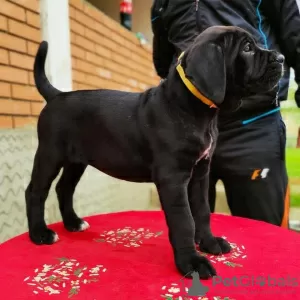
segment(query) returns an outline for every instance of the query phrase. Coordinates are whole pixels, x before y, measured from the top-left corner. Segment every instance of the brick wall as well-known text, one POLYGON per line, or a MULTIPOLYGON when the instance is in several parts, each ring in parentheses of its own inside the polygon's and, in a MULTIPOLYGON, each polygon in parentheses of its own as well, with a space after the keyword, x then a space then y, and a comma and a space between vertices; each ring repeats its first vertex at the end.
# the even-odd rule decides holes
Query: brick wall
MULTIPOLYGON (((101 88, 116 89, 128 91, 142 91, 158 83, 158 78, 155 74, 152 61, 151 48, 147 46, 142 46, 134 35, 87 2, 80 0, 69 0, 70 10, 70 18, 72 65, 73 89, 86 89, 101 88)), ((35 124, 40 112, 44 105, 44 101, 35 88, 33 77, 33 64, 38 45, 41 40, 39 5, 39 0, 0 0, 0 128, 11 128, 22 127, 28 124, 35 124)))
POLYGON ((144 91, 145 89, 158 83, 158 78, 154 72, 152 60, 151 49, 145 46, 141 46, 137 38, 103 13, 88 3, 81 0, 70 0, 70 17, 71 39, 72 64, 73 72, 73 89, 101 88, 116 89, 128 91, 144 91))
POLYGON ((34 86, 32 69, 33 67, 34 56, 41 38, 39 8, 39 0, 0 0, 0 97, 0 128, 10 128, 21 127, 24 125, 35 121, 43 106, 43 102, 36 90, 34 86))

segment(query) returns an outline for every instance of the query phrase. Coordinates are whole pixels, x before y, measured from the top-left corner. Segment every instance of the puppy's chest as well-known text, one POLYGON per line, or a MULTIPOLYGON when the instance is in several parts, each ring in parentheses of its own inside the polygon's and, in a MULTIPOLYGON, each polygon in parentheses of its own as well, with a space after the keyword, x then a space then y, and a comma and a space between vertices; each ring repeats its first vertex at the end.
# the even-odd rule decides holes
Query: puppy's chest
POLYGON ((203 145, 199 151, 199 155, 196 161, 196 165, 200 160, 205 159, 205 160, 210 159, 213 152, 214 139, 214 135, 210 132, 207 133, 208 137, 208 138, 203 145))
POLYGON ((210 160, 213 154, 216 143, 218 132, 217 128, 214 123, 212 123, 208 126, 204 132, 199 131, 199 130, 194 132, 194 137, 196 138, 197 142, 197 149, 195 146, 195 159, 195 164, 202 160, 210 160))

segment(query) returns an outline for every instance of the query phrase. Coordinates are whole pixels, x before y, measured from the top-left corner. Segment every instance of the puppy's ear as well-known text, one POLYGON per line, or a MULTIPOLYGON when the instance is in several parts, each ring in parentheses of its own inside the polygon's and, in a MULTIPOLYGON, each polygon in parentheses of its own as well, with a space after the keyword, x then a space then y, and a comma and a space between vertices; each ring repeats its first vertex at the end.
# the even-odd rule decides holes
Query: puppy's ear
POLYGON ((185 71, 186 76, 200 92, 218 106, 223 102, 225 96, 226 90, 226 68, 224 55, 221 47, 215 44, 211 43, 205 43, 201 45, 195 45, 183 56, 187 56, 183 60, 183 67, 185 71))

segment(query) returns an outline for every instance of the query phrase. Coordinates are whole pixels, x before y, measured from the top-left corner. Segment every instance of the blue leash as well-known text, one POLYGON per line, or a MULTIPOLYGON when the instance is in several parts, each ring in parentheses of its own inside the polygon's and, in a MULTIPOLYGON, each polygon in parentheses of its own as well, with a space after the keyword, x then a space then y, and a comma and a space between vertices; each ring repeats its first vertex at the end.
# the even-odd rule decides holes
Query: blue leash
POLYGON ((246 125, 257 120, 261 118, 269 115, 274 113, 278 111, 280 111, 280 107, 277 108, 272 110, 271 110, 263 114, 257 116, 253 118, 246 120, 241 123, 244 125, 246 125))

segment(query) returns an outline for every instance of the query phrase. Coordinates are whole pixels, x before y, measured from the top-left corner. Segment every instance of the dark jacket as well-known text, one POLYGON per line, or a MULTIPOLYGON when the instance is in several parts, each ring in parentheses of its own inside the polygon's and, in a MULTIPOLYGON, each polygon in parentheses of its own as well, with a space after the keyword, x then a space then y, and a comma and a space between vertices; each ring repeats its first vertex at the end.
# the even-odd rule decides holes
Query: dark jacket
MULTIPOLYGON (((152 29, 154 34, 153 41, 153 60, 157 73, 161 78, 165 78, 168 74, 170 66, 180 54, 193 40, 195 36, 207 28, 214 25, 229 25, 238 26, 246 30, 252 34, 260 46, 269 49, 275 49, 282 53, 286 59, 285 74, 280 83, 279 88, 263 95, 259 95, 243 100, 243 104, 238 113, 240 117, 241 115, 249 116, 270 109, 276 106, 276 101, 270 101, 270 97, 275 100, 277 95, 279 100, 286 100, 287 98, 289 83, 289 68, 295 69, 295 78, 298 85, 300 84, 300 14, 296 0, 176 0, 155 0, 152 7, 151 17, 152 19, 152 29)), ((300 89, 298 89, 295 97, 298 107, 300 107, 300 89)))

